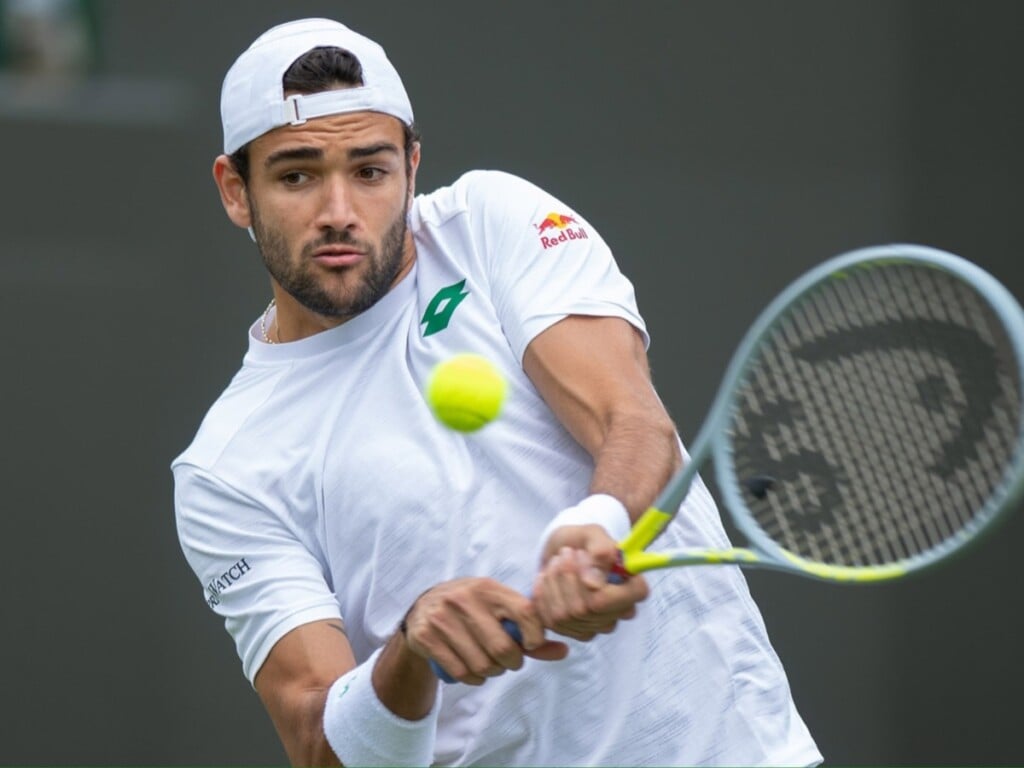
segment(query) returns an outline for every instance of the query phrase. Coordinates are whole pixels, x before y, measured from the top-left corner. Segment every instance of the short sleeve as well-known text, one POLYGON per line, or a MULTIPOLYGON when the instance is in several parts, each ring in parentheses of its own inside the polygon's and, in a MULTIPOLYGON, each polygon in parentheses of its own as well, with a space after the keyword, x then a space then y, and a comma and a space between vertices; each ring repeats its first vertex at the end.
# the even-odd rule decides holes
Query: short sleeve
POLYGON ((309 622, 341 618, 339 605, 325 578, 325 566, 289 528, 286 522, 203 470, 185 463, 174 466, 176 520, 180 543, 185 556, 202 585, 204 601, 225 620, 226 629, 233 638, 247 678, 252 682, 276 642, 292 629, 309 622))
POLYGON ((638 309, 633 285, 621 272, 608 246, 594 227, 572 208, 531 183, 510 174, 488 171, 468 174, 467 202, 490 281, 492 298, 504 330, 520 360, 531 340, 549 326, 571 314, 621 317, 636 327, 644 337, 645 346, 650 342, 638 309))

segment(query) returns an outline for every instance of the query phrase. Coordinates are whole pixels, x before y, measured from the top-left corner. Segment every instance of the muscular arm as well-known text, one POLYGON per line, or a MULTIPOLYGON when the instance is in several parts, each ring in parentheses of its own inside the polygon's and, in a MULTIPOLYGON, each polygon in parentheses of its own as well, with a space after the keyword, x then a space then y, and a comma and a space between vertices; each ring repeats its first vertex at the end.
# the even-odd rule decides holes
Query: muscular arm
MULTIPOLYGON (((478 685, 490 677, 521 668, 524 655, 549 662, 563 658, 568 651, 563 643, 547 640, 529 600, 515 590, 486 578, 464 578, 441 583, 418 597, 406 617, 407 633, 396 632, 387 642, 372 671, 372 686, 380 702, 398 717, 415 722, 428 716, 436 699, 438 680, 427 659, 437 659, 452 676, 462 682, 478 685), (498 621, 505 616, 519 624, 525 641, 522 648, 511 640, 498 621)), ((328 692, 337 679, 356 666, 356 660, 339 620, 313 622, 297 627, 276 643, 255 678, 255 687, 270 716, 293 765, 337 765, 341 764, 329 745, 323 730, 324 710, 328 692)))
MULTIPOLYGON (((674 426, 653 388, 641 336, 629 323, 617 318, 570 316, 543 332, 530 344, 524 357, 524 369, 561 422, 594 459, 595 467, 589 491, 613 496, 624 504, 634 522, 652 502, 682 461, 674 426)), ((560 634, 586 641, 598 634, 613 631, 619 620, 633 617, 636 604, 647 597, 646 580, 637 576, 620 585, 608 585, 605 576, 617 558, 618 545, 600 525, 574 525, 557 528, 546 541, 541 560, 541 569, 532 589, 535 606, 545 625, 560 634)))
POLYGON ((590 491, 612 495, 624 503, 634 521, 648 507, 681 464, 675 428, 651 384, 648 363, 641 336, 635 328, 620 318, 569 316, 537 336, 527 348, 523 363, 526 372, 562 424, 594 458, 595 466, 590 491))
MULTIPOLYGON (((276 644, 255 678, 255 687, 277 730, 292 765, 341 765, 324 737, 322 720, 327 691, 337 679, 357 665, 340 621, 315 621, 301 626, 288 633, 276 644)), ((408 650, 399 634, 390 639, 374 670, 373 681, 379 698, 392 712, 408 720, 420 719, 430 711, 435 697, 437 680, 424 659, 408 650)))

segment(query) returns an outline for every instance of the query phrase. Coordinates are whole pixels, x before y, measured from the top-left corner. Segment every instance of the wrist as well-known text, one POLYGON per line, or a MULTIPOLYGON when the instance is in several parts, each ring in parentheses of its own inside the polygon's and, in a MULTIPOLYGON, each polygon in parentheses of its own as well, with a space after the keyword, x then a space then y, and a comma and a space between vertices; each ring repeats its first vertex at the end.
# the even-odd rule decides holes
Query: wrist
POLYGON ((416 719, 408 718, 394 712, 378 694, 375 679, 381 663, 387 665, 388 645, 377 651, 366 661, 339 678, 329 689, 325 706, 323 724, 325 737, 342 764, 374 766, 427 765, 433 762, 433 753, 439 709, 438 692, 431 694, 431 705, 425 715, 416 719))
POLYGON ((572 525, 600 525, 612 539, 619 541, 628 535, 631 523, 628 511, 623 503, 609 494, 592 494, 574 506, 560 511, 548 524, 539 538, 542 552, 552 533, 560 527, 572 525))
POLYGON ((421 598, 433 589, 433 586, 421 593, 413 601, 400 621, 396 632, 392 636, 392 640, 398 640, 401 646, 404 651, 421 658, 429 660, 429 656, 414 647, 412 639, 409 635, 412 622, 412 615, 421 598))

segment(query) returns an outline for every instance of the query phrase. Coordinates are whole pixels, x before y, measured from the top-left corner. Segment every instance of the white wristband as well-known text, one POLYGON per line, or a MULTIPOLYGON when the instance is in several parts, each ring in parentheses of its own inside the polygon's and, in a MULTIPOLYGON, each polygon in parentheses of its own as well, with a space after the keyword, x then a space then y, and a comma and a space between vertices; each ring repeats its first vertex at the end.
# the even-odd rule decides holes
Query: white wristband
POLYGON ((619 541, 627 535, 632 524, 626 507, 617 499, 607 494, 593 494, 572 507, 562 510, 550 521, 540 536, 541 552, 545 548, 548 539, 555 529, 563 526, 595 524, 603 527, 614 540, 619 541))
POLYGON ((412 721, 398 717, 380 701, 372 684, 372 673, 381 648, 365 662, 339 678, 329 689, 324 711, 323 727, 327 741, 343 765, 350 766, 429 766, 433 761, 439 705, 436 700, 429 714, 420 720, 412 721))

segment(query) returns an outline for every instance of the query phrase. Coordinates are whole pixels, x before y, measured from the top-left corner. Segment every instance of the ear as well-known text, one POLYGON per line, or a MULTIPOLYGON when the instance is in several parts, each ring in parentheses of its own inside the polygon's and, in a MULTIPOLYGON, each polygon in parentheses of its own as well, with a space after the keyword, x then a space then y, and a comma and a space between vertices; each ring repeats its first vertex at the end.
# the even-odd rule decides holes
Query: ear
POLYGON ((408 192, 409 200, 406 202, 410 203, 415 196, 415 183, 417 171, 421 160, 421 146, 419 141, 413 143, 409 161, 409 177, 408 192))
POLYGON ((252 223, 251 214, 245 183, 239 174, 228 156, 222 154, 216 158, 212 170, 214 179, 219 191, 223 206, 230 220, 237 226, 244 228, 250 227, 252 223))

